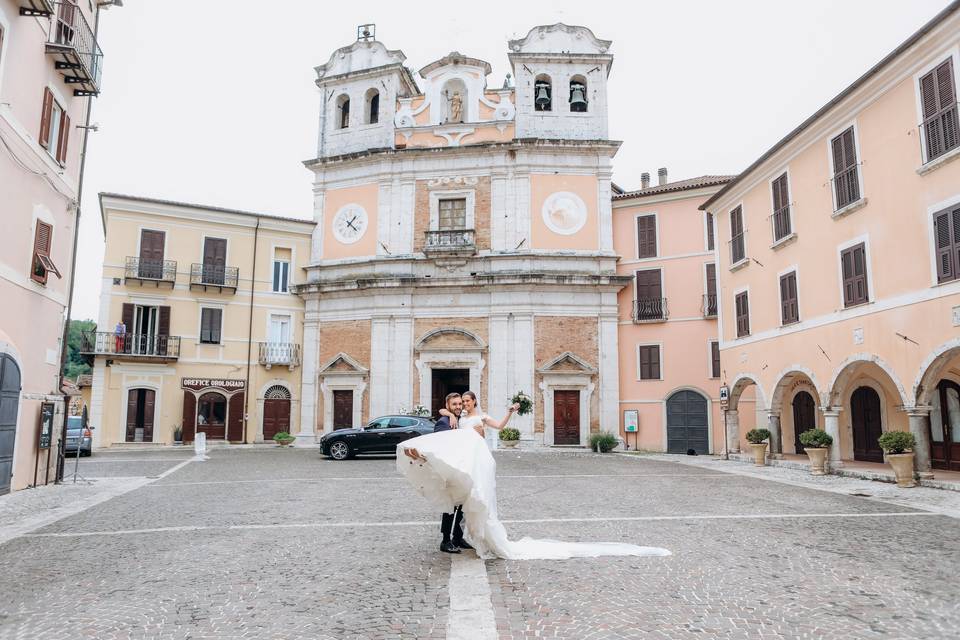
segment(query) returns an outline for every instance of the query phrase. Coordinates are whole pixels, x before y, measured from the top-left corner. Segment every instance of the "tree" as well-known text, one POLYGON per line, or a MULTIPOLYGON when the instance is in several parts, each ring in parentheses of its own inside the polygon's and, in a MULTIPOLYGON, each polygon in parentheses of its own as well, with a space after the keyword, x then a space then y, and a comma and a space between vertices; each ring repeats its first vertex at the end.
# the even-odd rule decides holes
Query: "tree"
POLYGON ((92 320, 71 320, 69 327, 67 345, 67 358, 64 370, 64 377, 70 379, 74 380, 80 375, 91 373, 91 367, 85 360, 81 353, 81 349, 82 333, 96 330, 96 323, 92 320))

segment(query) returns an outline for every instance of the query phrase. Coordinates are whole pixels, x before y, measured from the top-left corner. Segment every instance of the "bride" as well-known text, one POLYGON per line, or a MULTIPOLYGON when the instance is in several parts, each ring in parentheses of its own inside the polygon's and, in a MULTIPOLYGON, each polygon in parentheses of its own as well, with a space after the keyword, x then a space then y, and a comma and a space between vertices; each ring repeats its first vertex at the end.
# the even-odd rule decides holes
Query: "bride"
POLYGON ((565 559, 575 557, 619 556, 665 556, 671 553, 666 549, 621 543, 582 543, 528 538, 511 541, 497 515, 496 463, 486 444, 482 431, 484 425, 499 429, 506 425, 517 407, 511 406, 506 417, 498 423, 480 411, 475 394, 467 391, 473 410, 460 420, 457 428, 416 437, 397 444, 397 470, 408 479, 417 491, 435 507, 447 514, 461 504, 464 516, 464 537, 475 549, 480 558, 533 559, 565 559))
POLYGON ((519 407, 518 403, 509 407, 507 416, 499 422, 481 411, 478 400, 475 393, 468 390, 462 394, 463 406, 463 412, 462 416, 456 416, 445 408, 440 409, 439 414, 451 418, 451 424, 457 424, 459 428, 473 428, 487 443, 489 448, 496 449, 496 439, 500 430, 506 426, 513 414, 519 407), (494 431, 494 440, 487 439, 486 432, 487 426, 494 431))

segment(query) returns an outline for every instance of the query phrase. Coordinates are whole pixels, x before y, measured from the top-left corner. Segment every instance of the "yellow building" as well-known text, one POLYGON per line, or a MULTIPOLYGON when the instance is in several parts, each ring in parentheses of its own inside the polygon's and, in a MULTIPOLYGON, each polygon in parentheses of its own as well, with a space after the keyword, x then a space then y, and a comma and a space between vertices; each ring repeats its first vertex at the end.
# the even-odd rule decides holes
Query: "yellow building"
POLYGON ((101 303, 97 331, 84 335, 83 352, 94 361, 90 420, 96 427, 93 446, 106 447, 121 443, 172 443, 181 429, 184 442, 192 441, 197 433, 206 433, 206 439, 248 443, 269 440, 274 433, 298 431, 303 301, 289 290, 304 279, 302 266, 308 261, 314 222, 147 198, 101 193, 101 207, 106 239, 101 303))

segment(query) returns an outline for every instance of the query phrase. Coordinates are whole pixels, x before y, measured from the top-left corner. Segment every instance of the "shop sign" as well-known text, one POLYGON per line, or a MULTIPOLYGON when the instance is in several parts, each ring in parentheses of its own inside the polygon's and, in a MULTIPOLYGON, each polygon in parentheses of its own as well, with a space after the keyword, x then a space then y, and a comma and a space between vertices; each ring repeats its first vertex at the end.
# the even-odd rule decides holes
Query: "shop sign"
POLYGON ((245 380, 227 379, 187 378, 183 378, 181 385, 183 389, 188 389, 197 391, 213 387, 220 388, 229 391, 235 391, 244 389, 245 385, 245 380))
POLYGON ((55 405, 51 402, 45 402, 41 404, 40 419, 39 449, 49 449, 50 447, 52 436, 55 411, 55 405))

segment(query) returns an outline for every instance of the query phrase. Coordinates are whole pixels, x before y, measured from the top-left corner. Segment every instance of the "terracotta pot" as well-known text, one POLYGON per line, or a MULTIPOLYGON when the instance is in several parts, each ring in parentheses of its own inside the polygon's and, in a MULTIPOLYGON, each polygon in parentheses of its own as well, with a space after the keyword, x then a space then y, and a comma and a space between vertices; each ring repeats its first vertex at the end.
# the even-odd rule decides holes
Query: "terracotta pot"
POLYGON ((908 488, 915 487, 916 483, 914 479, 914 455, 911 451, 910 453, 892 454, 887 454, 886 457, 895 474, 896 482, 899 487, 908 488))
POLYGON ((825 463, 829 448, 806 447, 805 450, 809 458, 811 465, 811 475, 818 476, 826 475, 825 468, 825 463))
POLYGON ((760 443, 758 444, 750 443, 750 447, 752 448, 754 456, 754 461, 756 466, 765 466, 765 454, 768 443, 760 443))
POLYGON ((275 441, 279 446, 284 447, 288 446, 296 440, 292 438, 290 439, 279 440, 275 440, 275 441))
POLYGON ((506 440, 500 439, 499 443, 501 446, 512 449, 517 447, 520 441, 516 440, 506 440))

